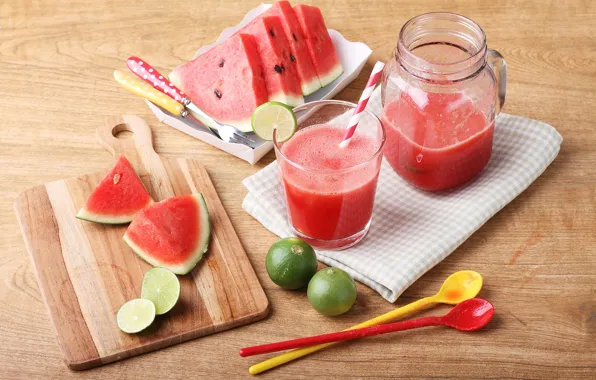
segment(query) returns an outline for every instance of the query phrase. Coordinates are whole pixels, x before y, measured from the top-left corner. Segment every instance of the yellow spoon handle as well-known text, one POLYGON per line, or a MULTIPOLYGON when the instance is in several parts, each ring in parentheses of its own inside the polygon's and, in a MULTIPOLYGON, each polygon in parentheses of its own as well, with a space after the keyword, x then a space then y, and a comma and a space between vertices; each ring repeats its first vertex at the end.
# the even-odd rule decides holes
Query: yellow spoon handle
MULTIPOLYGON (((277 356, 262 362, 254 365, 249 368, 249 373, 254 375, 263 372, 322 349, 336 343, 328 343, 297 349, 277 356)), ((391 311, 382 315, 346 329, 348 330, 379 325, 396 319, 424 308, 432 304, 436 303, 434 296, 421 299, 409 304, 391 311)))
POLYGON ((175 116, 180 116, 183 110, 183 106, 169 96, 155 89, 151 86, 124 73, 118 70, 114 70, 114 79, 125 89, 141 97, 146 99, 159 106, 165 109, 175 116))

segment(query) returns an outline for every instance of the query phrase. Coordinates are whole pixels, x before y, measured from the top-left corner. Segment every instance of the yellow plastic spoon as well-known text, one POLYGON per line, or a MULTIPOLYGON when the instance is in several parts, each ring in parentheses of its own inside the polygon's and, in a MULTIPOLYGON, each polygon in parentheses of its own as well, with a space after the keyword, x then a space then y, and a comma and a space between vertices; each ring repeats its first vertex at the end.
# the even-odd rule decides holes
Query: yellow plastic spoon
MULTIPOLYGON (((443 284, 438 293, 433 296, 424 298, 349 328, 348 330, 379 325, 385 323, 389 322, 434 304, 441 303, 455 305, 461 302, 475 297, 479 292, 483 283, 482 276, 478 273, 474 271, 459 271, 448 277, 443 284)), ((255 375, 327 347, 336 343, 327 343, 308 347, 300 348, 274 357, 260 363, 254 365, 249 368, 249 373, 255 375)))

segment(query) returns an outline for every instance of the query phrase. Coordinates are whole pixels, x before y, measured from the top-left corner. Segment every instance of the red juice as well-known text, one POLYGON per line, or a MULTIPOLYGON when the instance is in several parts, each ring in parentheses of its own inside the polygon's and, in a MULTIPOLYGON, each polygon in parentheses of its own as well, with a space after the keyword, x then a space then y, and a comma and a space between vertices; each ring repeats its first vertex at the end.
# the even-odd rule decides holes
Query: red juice
POLYGON ((380 166, 378 158, 372 159, 379 148, 379 143, 373 138, 357 131, 348 147, 340 149, 339 145, 345 132, 345 127, 318 124, 301 129, 280 148, 283 155, 301 168, 283 160, 279 160, 287 202, 289 217, 294 228, 303 236, 321 240, 332 240, 348 238, 364 230, 371 219, 377 180, 380 166))
POLYGON ((494 126, 494 122, 489 124, 486 117, 467 96, 457 93, 426 93, 422 91, 415 91, 411 95, 403 91, 398 98, 386 104, 381 118, 386 129, 387 143, 384 153, 387 160, 399 175, 412 184, 424 190, 431 191, 443 190, 457 186, 473 178, 485 167, 491 157, 494 126))

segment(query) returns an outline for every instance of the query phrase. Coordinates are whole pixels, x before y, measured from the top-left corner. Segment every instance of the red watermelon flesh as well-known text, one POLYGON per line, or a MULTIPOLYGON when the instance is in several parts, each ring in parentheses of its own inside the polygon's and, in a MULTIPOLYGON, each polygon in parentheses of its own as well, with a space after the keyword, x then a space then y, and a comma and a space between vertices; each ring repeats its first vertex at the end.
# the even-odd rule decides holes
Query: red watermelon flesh
POLYGON ((322 87, 315 69, 307 47, 305 38, 293 8, 288 1, 279 1, 263 14, 265 16, 278 16, 279 18, 290 46, 290 53, 291 51, 290 61, 294 63, 300 83, 303 95, 306 96, 316 91, 322 87))
POLYGON ((269 100, 260 59, 254 38, 248 34, 236 34, 222 43, 214 47, 195 59, 174 69, 169 76, 170 81, 180 89, 200 108, 216 120, 222 123, 232 125, 243 131, 252 131, 250 119, 255 108, 269 100))
POLYGON ((124 240, 140 257, 154 266, 166 268, 177 274, 185 274, 191 271, 201 259, 208 248, 210 233, 210 226, 208 210, 202 194, 197 193, 193 194, 170 198, 147 207, 137 214, 125 233, 124 240))
POLYGON ((120 224, 130 222, 139 211, 153 202, 150 196, 128 160, 122 154, 115 164, 106 175, 94 190, 85 203, 79 212, 76 217, 84 220, 108 224, 120 224))
POLYGON ((343 69, 327 29, 320 9, 316 7, 301 4, 295 6, 294 9, 299 23, 306 38, 306 42, 315 68, 322 86, 326 86, 332 82, 343 73, 343 69))
POLYGON ((296 66, 291 60, 291 53, 289 43, 287 39, 279 17, 275 16, 263 16, 257 18, 240 30, 240 33, 247 33, 252 35, 255 39, 258 51, 261 61, 266 85, 269 96, 269 101, 278 101, 291 106, 296 106, 304 103, 302 92, 296 66))

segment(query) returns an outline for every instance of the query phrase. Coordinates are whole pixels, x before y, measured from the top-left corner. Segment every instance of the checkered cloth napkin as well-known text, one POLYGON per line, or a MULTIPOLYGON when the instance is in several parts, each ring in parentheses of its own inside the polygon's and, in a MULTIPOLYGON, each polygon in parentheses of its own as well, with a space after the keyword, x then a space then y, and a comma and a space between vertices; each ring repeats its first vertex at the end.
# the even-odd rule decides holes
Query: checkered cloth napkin
MULTIPOLYGON (((400 178, 384 159, 380 173, 371 228, 366 238, 357 245, 344 251, 317 251, 318 259, 328 265, 343 269, 355 279, 374 289, 390 302, 394 302, 406 288, 451 253, 490 218, 528 187, 548 166, 558 154, 563 137, 551 126, 540 121, 502 114, 496 120, 492 158, 486 168, 475 180, 457 189, 438 193, 430 193, 417 190, 400 178)), ((249 191, 243 203, 243 208, 270 231, 281 237, 292 236, 286 217, 286 208, 277 163, 274 162, 242 182, 249 191)), ((380 115, 381 109, 380 93, 378 88, 370 99, 367 109, 380 115)))

